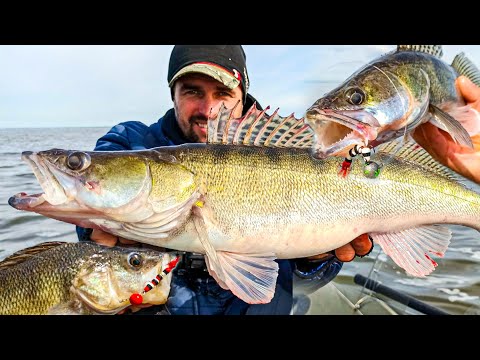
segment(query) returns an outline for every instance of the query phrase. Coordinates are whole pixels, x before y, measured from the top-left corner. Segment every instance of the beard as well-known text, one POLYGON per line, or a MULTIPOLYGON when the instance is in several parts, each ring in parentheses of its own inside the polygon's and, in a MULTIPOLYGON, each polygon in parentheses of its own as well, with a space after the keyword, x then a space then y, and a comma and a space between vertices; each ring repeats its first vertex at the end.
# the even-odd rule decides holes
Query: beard
POLYGON ((194 128, 199 121, 206 122, 207 122, 207 118, 203 116, 191 116, 188 121, 188 125, 186 129, 184 129, 184 137, 190 142, 195 143, 204 142, 204 140, 200 138, 199 134, 195 132, 194 128))

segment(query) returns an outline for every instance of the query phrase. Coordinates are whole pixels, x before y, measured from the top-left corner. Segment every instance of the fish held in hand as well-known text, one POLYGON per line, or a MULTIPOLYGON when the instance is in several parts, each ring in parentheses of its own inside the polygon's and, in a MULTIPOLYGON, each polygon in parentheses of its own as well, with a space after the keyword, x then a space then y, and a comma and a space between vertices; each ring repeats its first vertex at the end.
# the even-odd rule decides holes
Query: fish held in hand
MULTIPOLYGON (((130 306, 130 295, 141 294, 146 284, 163 271, 171 260, 171 255, 167 253, 145 248, 106 247, 92 242, 47 242, 18 251, 0 262, 0 315, 46 315, 115 314, 130 306)), ((143 294, 143 302, 150 304, 164 304, 169 296, 171 275, 166 275, 159 284, 143 294)))
POLYGON ((478 112, 467 105, 455 86, 455 79, 460 75, 465 75, 480 86, 480 73, 476 66, 462 53, 457 55, 451 65, 441 59, 442 49, 440 45, 399 45, 396 50, 375 59, 358 70, 340 85, 316 101, 306 112, 305 119, 315 132, 314 149, 314 156, 321 159, 331 156, 342 156, 348 159, 358 154, 362 147, 374 147, 399 137, 406 136, 419 125, 428 121, 445 131, 458 143, 473 148, 470 136, 480 132, 480 118, 478 112))
POLYGON ((108 152, 61 150, 57 149, 24 154, 22 158, 30 164, 45 193, 32 196, 22 193, 10 198, 9 203, 17 209, 39 213, 52 218, 90 228, 98 228, 125 238, 171 249, 205 254, 209 272, 220 285, 248 303, 268 303, 274 294, 278 268, 275 259, 289 259, 312 256, 339 248, 362 234, 368 233, 397 264, 413 276, 426 276, 436 268, 434 257, 444 255, 450 241, 451 231, 443 224, 457 224, 480 229, 480 195, 464 186, 447 170, 431 159, 421 147, 412 142, 392 154, 392 144, 381 146, 376 154, 380 160, 390 159, 379 178, 368 178, 356 167, 344 181, 338 182, 338 157, 316 159, 311 152, 313 133, 303 119, 279 116, 276 111, 271 115, 252 107, 243 118, 231 118, 232 111, 222 107, 215 119, 208 119, 207 144, 189 144, 134 151, 114 151, 108 152))

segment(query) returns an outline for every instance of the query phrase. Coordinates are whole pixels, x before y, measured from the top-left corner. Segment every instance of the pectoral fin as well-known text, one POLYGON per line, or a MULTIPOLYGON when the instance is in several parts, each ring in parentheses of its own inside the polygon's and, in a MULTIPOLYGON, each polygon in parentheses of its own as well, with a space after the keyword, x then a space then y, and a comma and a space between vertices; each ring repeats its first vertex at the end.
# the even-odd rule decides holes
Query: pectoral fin
POLYGON ((409 229, 394 233, 371 233, 370 235, 376 244, 377 242, 386 254, 390 256, 395 263, 411 275, 419 277, 423 277, 431 273, 438 264, 431 258, 430 254, 443 257, 451 238, 451 232, 448 227, 440 225, 429 225, 420 227, 409 229))
POLYGON ((459 106, 448 112, 454 118, 458 120, 468 133, 470 137, 480 133, 480 115, 478 111, 474 109, 469 105, 464 106, 459 106))
POLYGON ((248 303, 253 304, 261 304, 270 302, 273 297, 275 291, 276 281, 278 274, 278 264, 276 263, 274 254, 241 254, 222 251, 217 251, 211 243, 209 235, 212 229, 208 228, 201 210, 203 209, 197 208, 195 212, 194 221, 200 240, 205 249, 207 266, 210 273, 222 288, 228 289, 239 298, 248 303))
POLYGON ((465 127, 458 121, 453 117, 433 104, 429 104, 429 112, 433 118, 429 121, 433 123, 433 124, 443 130, 448 132, 455 142, 473 149, 473 144, 469 134, 465 127))

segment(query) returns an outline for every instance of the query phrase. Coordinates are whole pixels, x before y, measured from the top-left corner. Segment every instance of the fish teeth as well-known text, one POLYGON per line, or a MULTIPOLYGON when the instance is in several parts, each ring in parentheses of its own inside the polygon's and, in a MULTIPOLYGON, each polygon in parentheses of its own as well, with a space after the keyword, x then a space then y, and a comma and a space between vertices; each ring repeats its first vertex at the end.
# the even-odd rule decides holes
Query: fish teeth
POLYGON ((349 133, 343 138, 329 145, 331 146, 335 145, 347 139, 354 138, 355 136, 353 129, 350 133, 349 133))

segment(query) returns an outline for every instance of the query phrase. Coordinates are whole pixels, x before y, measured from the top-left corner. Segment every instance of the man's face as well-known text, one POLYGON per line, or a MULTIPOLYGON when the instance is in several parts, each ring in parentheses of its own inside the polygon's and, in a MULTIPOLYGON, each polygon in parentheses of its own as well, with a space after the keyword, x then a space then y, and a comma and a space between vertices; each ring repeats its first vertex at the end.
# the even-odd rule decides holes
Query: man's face
POLYGON ((243 107, 242 100, 243 94, 240 86, 232 90, 221 83, 210 77, 202 74, 192 73, 181 77, 174 83, 174 109, 178 123, 185 137, 192 142, 206 142, 207 132, 207 121, 209 116, 215 117, 222 103, 224 103, 227 108, 231 109, 238 103, 235 109, 234 118, 241 117, 243 107))

